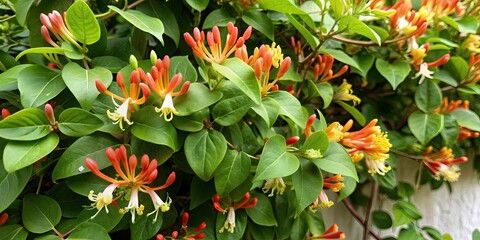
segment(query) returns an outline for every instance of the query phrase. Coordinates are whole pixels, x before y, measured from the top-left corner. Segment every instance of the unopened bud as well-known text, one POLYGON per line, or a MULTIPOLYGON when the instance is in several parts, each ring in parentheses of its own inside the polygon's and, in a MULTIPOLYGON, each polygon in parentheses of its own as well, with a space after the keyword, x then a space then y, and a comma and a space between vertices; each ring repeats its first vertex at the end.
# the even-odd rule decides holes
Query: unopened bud
POLYGON ((294 136, 289 138, 286 140, 286 145, 290 145, 295 143, 299 141, 300 139, 300 137, 298 136, 294 136))
POLYGON ((173 231, 171 235, 172 237, 172 238, 176 239, 178 236, 178 231, 173 231))
POLYGON ((157 57, 157 56, 156 52, 152 50, 150 53, 150 60, 152 64, 152 66, 155 66, 156 65, 157 57))
POLYGON ((184 212, 182 216, 182 227, 186 227, 189 219, 189 214, 186 212, 184 212))
POLYGON ((195 239, 202 239, 207 235, 204 233, 200 233, 195 235, 192 237, 195 239))
POLYGON ((55 118, 53 109, 51 105, 47 103, 44 108, 45 114, 50 123, 51 124, 55 124, 55 118))
POLYGON ((206 222, 203 222, 197 226, 193 231, 194 232, 199 232, 206 228, 207 225, 206 222))
POLYGON ((98 79, 96 80, 95 81, 95 85, 97 89, 100 93, 105 93, 103 92, 107 91, 107 89, 103 83, 104 82, 102 82, 98 79))
POLYGON ((161 234, 157 234, 156 236, 156 240, 165 240, 165 237, 161 234))
POLYGON ((130 64, 135 70, 138 69, 138 62, 135 56, 133 55, 131 55, 129 59, 130 64))
POLYGON ((0 226, 4 225, 8 219, 8 213, 3 213, 0 217, 0 226))
POLYGON ((4 119, 10 116, 11 114, 9 110, 5 108, 3 108, 1 112, 2 118, 3 119, 4 119))

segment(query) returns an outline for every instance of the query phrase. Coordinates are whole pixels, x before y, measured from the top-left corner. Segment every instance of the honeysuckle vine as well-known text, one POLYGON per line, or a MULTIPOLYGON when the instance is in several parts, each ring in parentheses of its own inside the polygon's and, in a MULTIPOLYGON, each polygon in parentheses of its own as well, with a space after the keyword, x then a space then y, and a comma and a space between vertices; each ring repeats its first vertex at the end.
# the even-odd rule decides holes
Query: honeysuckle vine
POLYGON ((465 176, 460 169, 474 166, 478 170, 480 70, 479 4, 472 0, 359 0, 300 0, 156 1, 152 0, 98 1, 63 0, 7 1, 0 3, 0 189, 0 237, 15 233, 15 239, 124 239, 390 239, 387 232, 395 232, 395 239, 449 239, 448 230, 423 225, 422 215, 433 214, 416 207, 412 197, 416 192, 433 190, 445 186, 451 191, 465 176), (324 222, 325 208, 339 208, 343 204, 350 215, 334 216, 333 222, 324 222), (364 230, 362 236, 354 236, 343 220, 353 217, 364 230), (401 179, 397 172, 402 167, 416 172, 414 179, 401 179), (396 231, 378 231, 392 228, 396 231))

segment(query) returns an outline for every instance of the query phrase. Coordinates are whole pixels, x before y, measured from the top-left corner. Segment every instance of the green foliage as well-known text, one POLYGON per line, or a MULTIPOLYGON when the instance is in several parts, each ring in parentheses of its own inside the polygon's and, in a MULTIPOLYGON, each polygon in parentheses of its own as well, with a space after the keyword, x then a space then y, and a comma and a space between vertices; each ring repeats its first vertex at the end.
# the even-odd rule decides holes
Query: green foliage
MULTIPOLYGON (((441 3, 428 7, 421 1, 387 1, 381 4, 374 1, 313 0, 305 1, 278 0, 92 1, 17 1, 2 1, 0 9, 0 149, 0 239, 7 239, 163 239, 194 239, 319 239, 329 235, 340 236, 345 229, 335 230, 334 222, 323 222, 324 207, 338 208, 343 204, 366 226, 372 225, 383 230, 400 227, 397 236, 385 239, 452 239, 443 229, 422 225, 419 220, 431 212, 418 208, 412 200, 423 184, 430 183, 432 190, 446 185, 451 192, 461 170, 452 164, 466 161, 465 154, 478 155, 478 134, 480 130, 478 29, 479 25, 478 6, 463 4, 464 9, 444 10, 441 3), (397 176, 408 169, 418 170, 415 179, 404 179, 397 176), (381 204, 386 198, 394 202, 390 210, 381 204), (364 213, 352 205, 368 206, 364 213)), ((476 240, 480 235, 476 229, 471 237, 476 240)), ((346 216, 333 216, 337 223, 346 216)))

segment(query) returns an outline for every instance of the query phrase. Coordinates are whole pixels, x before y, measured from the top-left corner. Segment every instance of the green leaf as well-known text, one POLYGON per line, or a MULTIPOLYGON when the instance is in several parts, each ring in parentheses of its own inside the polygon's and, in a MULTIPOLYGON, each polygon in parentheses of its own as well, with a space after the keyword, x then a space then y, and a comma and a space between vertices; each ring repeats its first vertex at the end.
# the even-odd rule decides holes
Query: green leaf
POLYGON ((12 173, 19 170, 23 168, 31 165, 54 150, 57 146, 59 142, 59 136, 55 133, 51 133, 43 138, 33 141, 9 141, 5 147, 3 154, 3 159, 8 159, 8 161, 4 161, 4 166, 8 173, 12 173))
POLYGON ((472 240, 480 240, 480 232, 478 228, 476 229, 472 232, 472 240))
POLYGON ((451 146, 455 144, 456 144, 460 132, 459 130, 459 126, 457 123, 456 119, 450 114, 443 114, 444 118, 444 125, 441 131, 441 135, 443 139, 445 146, 451 146))
POLYGON ((200 12, 206 9, 208 5, 209 1, 210 0, 186 0, 187 3, 194 9, 200 12))
POLYGON ((441 105, 442 101, 442 94, 440 89, 436 83, 435 83, 430 79, 425 79, 423 83, 419 86, 415 92, 415 102, 417 106, 421 111, 426 112, 431 112, 438 108, 441 105))
POLYGON ((21 102, 24 107, 37 107, 42 105, 59 94, 66 87, 64 82, 61 76, 60 72, 45 67, 39 66, 31 66, 26 68, 19 73, 18 80, 18 88, 20 92, 21 96, 21 102))
POLYGON ((147 214, 143 214, 142 216, 137 217, 135 223, 130 224, 131 234, 131 239, 134 240, 140 240, 149 239, 153 237, 160 229, 163 223, 163 213, 159 213, 159 214, 158 218, 156 222, 152 222, 155 216, 147 216, 147 214))
POLYGON ((242 19, 246 24, 251 26, 263 34, 272 41, 274 41, 274 27, 271 19, 264 13, 255 9, 251 9, 244 12, 243 11, 242 19))
POLYGON ((260 104, 261 98, 260 87, 253 70, 250 66, 238 58, 229 58, 220 65, 214 62, 212 64, 213 68, 221 74, 231 81, 244 93, 257 104, 260 104))
POLYGON ((119 71, 128 64, 128 63, 117 57, 111 56, 100 56, 92 59, 92 65, 94 68, 103 68, 115 73, 119 71))
POLYGON ((318 38, 314 36, 311 32, 296 19, 295 16, 294 16, 290 14, 286 14, 287 17, 290 22, 301 34, 306 40, 309 45, 312 49, 316 49, 316 48, 319 43, 319 42, 318 38))
POLYGON ((271 10, 287 14, 301 14, 305 15, 307 14, 289 0, 260 0, 259 2, 260 8, 268 10, 271 10))
POLYGON ((362 126, 363 126, 366 124, 366 120, 362 113, 354 107, 342 101, 336 101, 337 105, 338 104, 351 115, 352 115, 355 120, 362 126))
MULTIPOLYGON (((115 207, 114 211, 109 211, 109 214, 105 211, 100 211, 97 215, 97 209, 84 208, 76 217, 79 225, 81 222, 82 224, 89 223, 97 224, 107 231, 111 231, 117 226, 124 216, 125 215, 118 212, 117 208, 125 207, 126 203, 120 198, 117 202, 119 206, 118 207, 114 206, 108 206, 111 207, 115 207), (93 215, 95 217, 92 219, 93 215)), ((105 187, 104 188, 99 191, 104 191, 105 187)), ((130 220, 129 216, 125 218, 127 218, 130 220)), ((93 191, 97 194, 98 192, 93 191)))
POLYGON ((456 120, 459 126, 461 126, 470 129, 474 131, 480 131, 480 119, 478 115, 474 112, 468 109, 466 109, 458 108, 450 113, 456 120))
POLYGON ((83 43, 88 45, 92 44, 96 42, 100 39, 101 34, 99 25, 92 11, 87 4, 83 1, 77 1, 71 5, 67 11, 65 21, 67 26, 69 30, 75 38, 77 40, 83 43))
POLYGON ((301 151, 305 151, 310 149, 319 150, 324 155, 329 146, 329 141, 326 132, 322 131, 316 131, 308 137, 305 141, 303 145, 300 149, 301 151))
MULTIPOLYGON (((363 36, 371 40, 380 46, 381 44, 381 39, 379 35, 364 23, 357 18, 353 16, 343 16, 343 13, 339 22, 339 28, 342 29, 346 28, 349 31, 363 36)), ((332 6, 335 12, 335 6, 333 6, 334 1, 335 2, 339 2, 338 6, 339 5, 343 6, 343 2, 339 0, 332 1, 332 0, 331 1, 332 5, 332 6)), ((336 16, 335 17, 336 19, 340 19, 336 16)))
POLYGON ((104 68, 99 67, 91 69, 85 69, 76 63, 72 63, 66 64, 62 71, 62 76, 66 85, 73 94, 80 104, 84 110, 88 110, 92 107, 97 97, 100 93, 97 89, 95 85, 95 80, 99 80, 107 87, 111 84, 112 80, 112 75, 110 71, 104 68))
POLYGON ((25 26, 25 21, 27 17, 27 14, 30 8, 34 2, 34 0, 25 0, 21 1, 16 1, 15 6, 15 15, 18 23, 23 26, 24 24, 25 26))
POLYGON ((195 68, 192 64, 188 58, 188 56, 177 56, 170 58, 170 65, 169 72, 170 76, 172 76, 178 73, 182 73, 182 84, 178 84, 180 85, 176 88, 176 90, 180 90, 183 84, 183 82, 188 81, 192 83, 197 81, 198 76, 195 68))
POLYGON ((352 161, 350 156, 340 144, 334 142, 330 142, 330 144, 323 158, 313 159, 312 158, 312 162, 319 168, 325 171, 329 172, 333 174, 339 174, 351 177, 355 179, 358 183, 358 176, 356 171, 355 166, 352 161))
POLYGON ((53 199, 49 197, 42 195, 30 194, 26 194, 23 199, 22 220, 25 227, 30 232, 39 234, 44 233, 51 230, 60 222, 61 218, 61 209, 58 203, 53 199))
POLYGON ((390 63, 382 59, 378 58, 377 59, 375 63, 376 68, 379 72, 390 84, 394 90, 398 87, 398 85, 404 81, 410 72, 411 68, 410 69, 410 65, 407 61, 403 60, 398 60, 392 63, 390 63))
POLYGON ((85 240, 89 239, 102 240, 107 240, 111 239, 106 230, 101 226, 97 224, 88 222, 86 222, 79 225, 69 234, 67 240, 85 240))
POLYGON ((295 124, 302 128, 304 128, 306 124, 307 118, 302 110, 300 103, 297 98, 296 98, 291 94, 285 91, 277 91, 268 94, 268 97, 273 99, 277 102, 280 107, 280 115, 286 116, 292 120, 295 124))
POLYGON ((0 74, 0 91, 10 91, 18 89, 18 86, 17 81, 19 73, 24 69, 28 67, 33 66, 32 64, 21 64, 8 69, 0 74))
POLYGON ((428 236, 429 236, 434 240, 442 240, 442 236, 440 232, 436 229, 431 227, 425 226, 427 227, 422 227, 422 230, 428 234, 428 236))
POLYGON ((144 3, 139 5, 136 9, 149 15, 157 18, 161 20, 165 28, 165 34, 172 39, 177 47, 180 41, 180 32, 178 24, 175 15, 170 8, 165 5, 165 3, 154 0, 149 0, 144 3))
POLYGON ((162 164, 170 158, 174 152, 174 150, 168 147, 163 145, 159 145, 149 142, 141 140, 133 136, 130 141, 130 145, 132 152, 133 153, 134 153, 138 156, 143 156, 144 154, 148 155, 151 159, 156 159, 158 166, 162 164))
MULTIPOLYGON (((102 179, 90 172, 84 174, 73 176, 66 179, 66 183, 69 188, 74 192, 85 197, 88 197, 90 191, 94 191, 96 193, 104 191, 104 189, 108 186, 108 182, 102 179)), ((95 213, 88 215, 91 216, 95 213)), ((99 213, 100 216, 103 213, 99 213)))
POLYGON ((60 131, 67 136, 78 137, 91 134, 103 126, 103 121, 97 117, 93 114, 85 110, 78 108, 68 108, 61 113, 59 117, 59 122, 58 126, 60 131))
POLYGON ((464 16, 463 18, 457 21, 456 21, 458 25, 458 30, 463 33, 469 33, 476 34, 479 26, 478 20, 476 17, 472 16, 464 16))
POLYGON ((283 136, 277 134, 269 138, 263 149, 257 168, 253 181, 257 181, 276 178, 288 176, 294 173, 298 168, 300 164, 298 158, 294 155, 288 152, 287 153, 285 139, 283 136))
POLYGON ((242 152, 238 152, 234 150, 227 150, 226 154, 224 158, 214 173, 215 188, 217 192, 220 196, 225 196, 247 179, 250 172, 251 162, 250 158, 242 152))
POLYGON ((215 130, 202 129, 201 131, 194 133, 190 133, 187 137, 184 144, 184 149, 186 158, 190 166, 197 176, 203 180, 208 181, 222 161, 226 153, 227 148, 227 144, 223 134, 215 130))
POLYGON ((400 181, 397 186, 397 192, 398 196, 405 198, 408 198, 414 194, 415 194, 415 189, 410 184, 406 182, 400 181))
POLYGON ((225 27, 227 26, 229 22, 235 23, 235 18, 231 16, 229 12, 225 9, 221 8, 220 9, 216 9, 209 13, 205 19, 205 20, 202 27, 204 29, 210 29, 214 26, 221 27, 225 27))
POLYGON ((188 116, 182 117, 178 116, 173 118, 172 123, 174 127, 180 130, 188 132, 197 132, 204 128, 204 122, 203 124, 204 116, 202 113, 198 112, 188 116))
POLYGON ((141 12, 136 10, 132 10, 124 11, 114 6, 108 6, 108 7, 119 14, 134 26, 143 31, 153 35, 155 37, 163 44, 163 38, 162 36, 164 32, 164 26, 161 20, 157 18, 151 17, 141 12))
POLYGON ((0 137, 11 140, 26 141, 36 140, 41 138, 47 135, 51 132, 49 120, 46 117, 44 111, 36 108, 28 108, 19 111, 0 121, 0 137))
POLYGON ((308 80, 309 89, 312 98, 313 97, 319 96, 321 97, 323 101, 324 109, 328 107, 331 103, 333 99, 334 93, 333 88, 331 84, 326 82, 316 83, 315 84, 312 80, 308 80))
POLYGON ((295 189, 295 193, 297 201, 296 204, 296 211, 295 215, 298 217, 300 213, 304 211, 306 207, 310 205, 320 194, 323 188, 323 177, 321 173, 317 167, 309 160, 304 158, 300 158, 301 164, 297 171, 292 175, 292 179, 293 185, 295 189))
POLYGON ((77 47, 72 44, 68 42, 62 42, 61 45, 62 49, 65 49, 70 51, 65 51, 65 57, 68 58, 72 60, 81 60, 85 58, 85 54, 80 51, 77 47))
POLYGON ((354 59, 347 54, 341 50, 325 48, 320 48, 319 51, 319 53, 327 54, 333 57, 337 60, 350 66, 358 69, 362 69, 360 67, 354 59))
POLYGON ((271 98, 262 98, 262 103, 259 105, 253 105, 252 108, 265 122, 268 128, 269 127, 270 128, 275 122, 278 117, 280 109, 278 102, 271 98))
POLYGON ((341 189, 340 189, 337 201, 338 202, 344 199, 352 194, 355 190, 357 186, 357 182, 353 178, 345 176, 341 176, 344 178, 343 183, 344 183, 344 187, 341 189))
POLYGON ((202 180, 198 177, 194 175, 192 180, 190 184, 190 196, 191 196, 189 209, 191 210, 194 209, 199 206, 203 203, 210 200, 215 195, 216 191, 213 181, 206 182, 202 180))
POLYGON ((394 226, 399 226, 410 223, 413 221, 420 219, 422 217, 416 206, 408 202, 402 201, 400 201, 394 205, 393 208, 394 222, 393 220, 394 226))
POLYGON ((464 81, 468 73, 469 69, 469 65, 466 60, 459 56, 452 56, 446 64, 441 67, 449 73, 450 73, 452 77, 456 79, 457 82, 461 82, 464 81))
POLYGON ((415 137, 419 140, 422 145, 425 145, 432 139, 437 135, 438 135, 443 127, 443 115, 437 114, 432 114, 434 113, 429 114, 418 112, 414 112, 409 116, 408 121, 408 125, 411 131, 415 137))
POLYGON ((256 193, 252 193, 250 197, 256 197, 258 200, 257 204, 252 208, 247 208, 246 210, 247 214, 252 221, 256 224, 263 226, 277 226, 277 221, 274 214, 273 210, 272 205, 269 198, 263 194, 256 193))
POLYGON ((345 10, 344 2, 340 0, 329 0, 331 7, 333 10, 334 16, 336 20, 338 20, 342 19, 343 16, 344 18, 344 8, 345 10))
POLYGON ((180 147, 178 142, 176 129, 172 125, 171 123, 165 121, 163 117, 160 117, 156 115, 153 106, 149 106, 143 108, 139 111, 134 114, 132 118, 133 124, 131 127, 131 133, 135 136, 142 140, 160 145, 165 145, 176 151, 178 151, 180 147))
MULTIPOLYGON (((25 187, 31 175, 32 169, 31 167, 24 168, 20 170, 13 173, 8 173, 4 167, 4 163, 8 161, 3 158, 3 155, 4 154, 0 154, 2 158, 0 161, 0 188, 2 192, 0 195, 0 212, 2 212, 9 207, 11 203, 15 200, 25 187)), ((0 147, 1 147, 0 153, 2 152, 5 144, 3 140, 0 147)), ((4 236, 1 233, 0 236, 4 236)))
POLYGON ((21 225, 16 224, 12 225, 0 226, 0 236, 2 236, 1 240, 26 240, 28 235, 28 231, 24 229, 21 225))
POLYGON ((387 229, 391 227, 392 227, 392 220, 390 216, 387 212, 381 210, 377 210, 372 213, 372 218, 373 222, 377 228, 382 229, 387 229))
POLYGON ((111 165, 105 154, 106 149, 110 147, 114 148, 119 146, 119 145, 116 139, 108 135, 97 134, 95 135, 90 135, 82 137, 77 140, 67 148, 58 161, 52 173, 52 178, 54 181, 84 173, 90 171, 85 166, 85 158, 93 158, 97 163, 100 170, 111 165))
POLYGON ((379 183, 379 185, 385 188, 390 189, 394 189, 397 185, 397 177, 395 169, 393 169, 389 171, 384 175, 383 176, 378 174, 373 175, 373 179, 379 183))
POLYGON ((222 97, 222 93, 218 91, 210 92, 208 88, 204 85, 200 83, 192 83, 189 88, 186 94, 179 96, 175 97, 173 100, 174 105, 178 113, 178 116, 187 116, 199 111, 219 101, 222 97))
POLYGON ((239 95, 219 101, 212 109, 212 115, 214 119, 214 122, 220 125, 225 126, 229 126, 234 124, 241 120, 245 115, 253 104, 253 103, 246 95, 239 95))

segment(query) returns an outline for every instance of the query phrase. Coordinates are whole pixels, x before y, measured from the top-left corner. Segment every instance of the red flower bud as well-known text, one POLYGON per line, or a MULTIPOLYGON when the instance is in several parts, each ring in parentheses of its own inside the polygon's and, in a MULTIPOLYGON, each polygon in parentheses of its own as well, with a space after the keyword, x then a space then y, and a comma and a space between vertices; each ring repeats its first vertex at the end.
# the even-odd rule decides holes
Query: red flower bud
POLYGON ((4 108, 3 108, 1 112, 2 118, 3 119, 4 119, 11 115, 10 111, 8 109, 4 108))
POLYGON ((55 118, 53 109, 51 105, 47 103, 45 106, 44 110, 47 118, 49 120, 50 124, 55 124, 55 118))
POLYGON ((184 212, 182 216, 182 227, 186 227, 189 219, 189 214, 186 212, 184 212))
POLYGON ((300 139, 300 137, 298 136, 294 136, 289 138, 286 140, 286 145, 290 145, 295 143, 299 141, 300 139))
POLYGON ((102 82, 98 79, 96 80, 95 81, 95 85, 97 89, 100 93, 105 93, 103 92, 107 91, 107 89, 103 83, 104 82, 102 82))
POLYGON ((156 236, 156 240, 165 240, 165 237, 161 234, 157 234, 156 236))
POLYGON ((3 213, 0 217, 0 226, 4 225, 8 219, 8 215, 7 213, 3 213))

